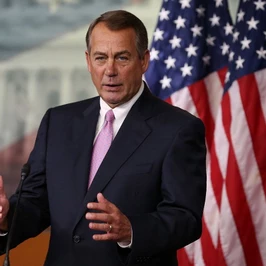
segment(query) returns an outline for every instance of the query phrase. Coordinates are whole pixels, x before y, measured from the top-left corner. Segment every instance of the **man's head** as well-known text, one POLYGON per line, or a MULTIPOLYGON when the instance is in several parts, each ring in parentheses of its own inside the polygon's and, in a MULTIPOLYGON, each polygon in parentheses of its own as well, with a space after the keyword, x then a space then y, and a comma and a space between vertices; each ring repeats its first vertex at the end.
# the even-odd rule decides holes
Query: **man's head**
POLYGON ((132 98, 137 92, 141 85, 143 73, 147 70, 149 60, 148 41, 146 28, 138 18, 127 11, 119 10, 105 13, 95 20, 90 26, 87 33, 86 38, 87 49, 86 54, 87 64, 93 81, 99 94, 108 105, 113 108, 126 102, 132 98))
POLYGON ((131 13, 124 10, 117 10, 113 11, 109 11, 104 13, 92 22, 89 27, 86 36, 86 44, 88 52, 90 52, 90 40, 91 34, 94 28, 98 23, 103 22, 108 29, 114 31, 131 28, 134 29, 136 35, 135 44, 140 58, 143 58, 145 52, 148 48, 148 37, 146 28, 142 21, 137 17, 131 13))

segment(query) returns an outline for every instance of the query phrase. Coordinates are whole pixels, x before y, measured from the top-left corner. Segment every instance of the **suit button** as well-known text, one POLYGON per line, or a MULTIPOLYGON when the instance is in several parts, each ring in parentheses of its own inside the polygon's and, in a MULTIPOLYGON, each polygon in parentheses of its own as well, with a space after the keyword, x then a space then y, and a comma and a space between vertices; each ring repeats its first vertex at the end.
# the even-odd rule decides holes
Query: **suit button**
POLYGON ((81 239, 80 236, 76 235, 74 235, 73 238, 73 242, 77 244, 78 243, 79 243, 81 239))
POLYGON ((143 261, 142 257, 138 257, 136 260, 136 263, 139 264, 139 263, 143 263, 143 261))

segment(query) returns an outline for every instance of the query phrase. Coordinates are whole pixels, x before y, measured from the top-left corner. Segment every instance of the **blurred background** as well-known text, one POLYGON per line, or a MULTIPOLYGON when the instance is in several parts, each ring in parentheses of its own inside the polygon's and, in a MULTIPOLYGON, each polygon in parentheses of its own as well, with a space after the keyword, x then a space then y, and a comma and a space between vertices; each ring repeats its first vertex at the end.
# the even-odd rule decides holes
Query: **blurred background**
POLYGON ((138 15, 148 27, 151 37, 156 21, 158 12, 161 5, 160 1, 138 0, 43 0, 0 0, 0 129, 0 173, 4 176, 6 193, 10 195, 14 190, 19 179, 20 169, 27 158, 32 146, 39 123, 47 108, 97 95, 90 79, 85 60, 85 36, 89 23, 100 14, 110 9, 126 9, 138 15))

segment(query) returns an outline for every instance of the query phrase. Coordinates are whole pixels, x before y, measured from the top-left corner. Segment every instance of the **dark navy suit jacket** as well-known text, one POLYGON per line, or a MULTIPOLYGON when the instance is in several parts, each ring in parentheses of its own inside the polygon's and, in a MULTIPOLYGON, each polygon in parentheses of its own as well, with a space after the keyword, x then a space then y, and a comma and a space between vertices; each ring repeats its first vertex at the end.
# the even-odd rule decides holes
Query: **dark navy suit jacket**
MULTIPOLYGON (((103 266, 146 265, 177 266, 176 250, 198 239, 201 234, 201 220, 205 198, 206 180, 205 158, 206 154, 204 128, 200 120, 185 111, 159 100, 145 87, 144 92, 132 107, 115 138, 95 177, 91 187, 87 190, 91 156, 100 106, 98 97, 50 109, 46 113, 41 123, 34 148, 28 161, 31 166, 31 173, 24 183, 17 224, 12 243, 13 247, 30 237, 35 236, 51 225, 51 238, 45 266, 103 266), (130 220, 133 231, 133 243, 131 249, 122 249, 114 242, 96 242, 91 238, 95 232, 88 228, 88 222, 85 218, 86 203, 96 201, 97 192, 102 192, 105 197, 119 208, 130 220)), ((10 199, 11 205, 9 216, 12 217, 16 195, 10 199)))

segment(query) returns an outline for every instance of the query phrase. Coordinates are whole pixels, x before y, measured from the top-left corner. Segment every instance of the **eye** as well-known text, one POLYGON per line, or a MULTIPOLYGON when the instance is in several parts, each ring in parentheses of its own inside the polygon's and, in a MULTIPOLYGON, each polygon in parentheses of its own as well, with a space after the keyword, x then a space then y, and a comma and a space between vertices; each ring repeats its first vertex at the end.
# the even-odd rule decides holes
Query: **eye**
POLYGON ((96 58, 95 56, 95 61, 101 62, 105 60, 107 58, 103 56, 97 56, 96 58))
POLYGON ((128 57, 124 56, 120 56, 116 59, 119 61, 127 61, 128 59, 128 57))

